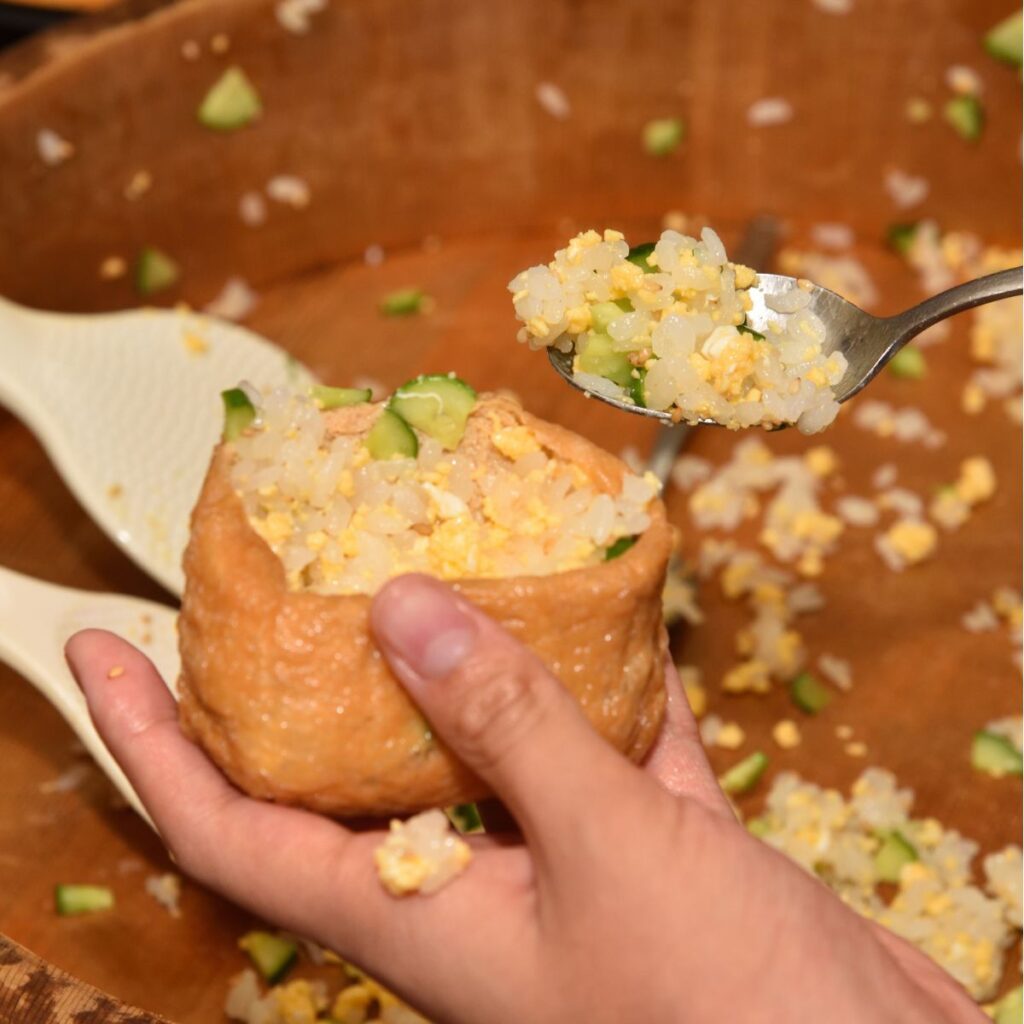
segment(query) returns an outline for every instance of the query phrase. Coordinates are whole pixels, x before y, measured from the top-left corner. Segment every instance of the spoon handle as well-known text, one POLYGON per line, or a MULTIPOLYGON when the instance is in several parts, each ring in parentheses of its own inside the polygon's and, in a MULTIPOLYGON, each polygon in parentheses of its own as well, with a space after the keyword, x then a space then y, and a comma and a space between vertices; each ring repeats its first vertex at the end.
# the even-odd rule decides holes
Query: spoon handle
POLYGON ((107 628, 150 648, 147 652, 170 682, 175 681, 177 669, 174 630, 174 614, 169 608, 126 596, 85 592, 46 583, 0 567, 0 659, 27 680, 54 706, 129 804, 148 822, 148 818, 132 787, 94 729, 85 701, 63 658, 63 644, 74 631, 89 627, 107 628))
POLYGON ((1021 294, 1024 289, 1021 266, 981 277, 949 289, 925 300, 907 311, 890 318, 889 322, 895 329, 896 339, 892 349, 900 348, 904 343, 934 324, 964 310, 987 303, 1021 294))

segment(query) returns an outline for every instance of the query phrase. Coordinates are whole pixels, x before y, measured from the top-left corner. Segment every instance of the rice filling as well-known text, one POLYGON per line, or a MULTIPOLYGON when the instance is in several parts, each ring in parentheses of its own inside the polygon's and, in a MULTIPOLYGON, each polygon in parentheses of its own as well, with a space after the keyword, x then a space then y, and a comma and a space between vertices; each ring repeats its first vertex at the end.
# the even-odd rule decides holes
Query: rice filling
POLYGON ((331 594, 373 593, 393 575, 419 571, 445 579, 546 575, 600 563, 614 542, 643 533, 651 523, 647 507, 660 488, 654 476, 625 473, 619 494, 606 493, 582 468, 551 453, 525 425, 503 420, 482 402, 470 415, 463 439, 454 451, 446 451, 439 442, 419 432, 417 457, 374 460, 363 441, 381 406, 368 405, 344 411, 346 427, 332 414, 323 414, 309 397, 281 390, 260 399, 258 420, 235 440, 231 479, 251 526, 283 562, 289 589, 331 594))

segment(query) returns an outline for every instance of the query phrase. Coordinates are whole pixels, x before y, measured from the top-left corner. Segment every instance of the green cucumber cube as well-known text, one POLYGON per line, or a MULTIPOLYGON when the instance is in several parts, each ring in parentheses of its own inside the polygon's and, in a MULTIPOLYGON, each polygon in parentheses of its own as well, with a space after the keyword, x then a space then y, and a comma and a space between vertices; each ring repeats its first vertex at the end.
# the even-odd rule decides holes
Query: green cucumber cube
POLYGON ((233 66, 226 69, 205 95, 197 111, 197 118, 205 127, 218 131, 231 131, 246 126, 262 114, 262 105, 260 96, 252 83, 240 67, 233 66))

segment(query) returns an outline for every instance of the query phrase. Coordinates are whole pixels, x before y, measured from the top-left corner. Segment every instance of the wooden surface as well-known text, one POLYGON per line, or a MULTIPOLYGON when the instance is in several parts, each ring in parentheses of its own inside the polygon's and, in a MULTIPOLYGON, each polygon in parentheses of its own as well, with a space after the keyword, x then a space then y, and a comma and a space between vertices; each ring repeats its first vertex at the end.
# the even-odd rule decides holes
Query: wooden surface
MULTIPOLYGON (((909 273, 876 243, 883 225, 898 218, 880 183, 890 165, 929 177, 932 195, 915 211, 1019 245, 1018 79, 980 53, 978 34, 1006 12, 1002 3, 861 0, 850 17, 829 16, 804 3, 667 4, 386 2, 336 0, 309 37, 285 36, 264 3, 228 0, 217 4, 181 3, 138 24, 85 35, 82 26, 0 61, 14 79, 0 95, 0 293, 53 308, 112 308, 136 302, 126 281, 100 283, 99 261, 157 243, 185 267, 180 296, 200 304, 235 272, 259 287, 260 304, 248 322, 337 384, 365 375, 392 387, 416 372, 455 369, 480 388, 512 387, 535 413, 565 423, 612 449, 649 446, 652 428, 565 389, 537 355, 518 345, 505 284, 519 268, 544 259, 577 227, 611 224, 650 238, 668 208, 704 213, 731 241, 748 214, 766 208, 787 218, 793 243, 815 219, 856 225, 863 256, 890 312, 921 297, 909 273), (940 120, 912 129, 901 116, 909 95, 943 100, 942 71, 952 62, 970 63, 983 76, 989 129, 977 148, 957 139, 940 120), (228 61, 242 63, 261 87, 268 111, 263 123, 232 136, 211 136, 194 125, 192 112, 205 87, 228 61), (245 228, 235 214, 240 192, 285 171, 309 179, 314 201, 303 212, 274 207, 264 228, 245 228), (685 115, 690 134, 679 153, 659 163, 641 153, 637 135, 648 116, 685 115), (428 316, 387 321, 375 309, 381 295, 406 284, 423 287, 437 302, 428 316), (748 103, 766 94, 790 97, 797 115, 788 127, 747 131, 742 115, 748 103), (44 168, 34 154, 34 132, 46 125, 76 142, 76 157, 58 169, 44 168), (557 123, 535 103, 534 85, 557 80, 574 104, 570 120, 557 123), (135 204, 123 199, 124 182, 139 168, 152 171, 154 188, 135 204), (388 249, 383 267, 367 268, 358 256, 372 242, 388 249), (206 43, 217 30, 230 32, 230 54, 211 55, 206 43), (200 39, 204 56, 193 65, 178 56, 183 40, 200 39)), ((851 493, 863 492, 873 466, 896 461, 904 484, 920 492, 952 478, 961 457, 984 452, 998 467, 1000 491, 930 562, 898 576, 882 568, 865 535, 850 530, 822 583, 829 606, 800 623, 813 654, 827 650, 852 661, 857 686, 804 729, 804 744, 783 754, 766 739, 774 721, 793 712, 784 694, 728 699, 713 694, 741 617, 707 585, 700 595, 711 625, 675 638, 678 659, 703 667, 715 710, 747 728, 748 745, 774 749, 774 768, 792 768, 824 783, 846 785, 865 764, 843 754, 833 726, 848 723, 869 746, 868 762, 890 768, 918 792, 917 808, 993 848, 1020 839, 1020 782, 979 777, 966 764, 970 733, 990 718, 1020 711, 1020 682, 1003 635, 968 636, 958 624, 961 613, 999 585, 1020 586, 1020 433, 997 407, 971 420, 956 410, 967 367, 965 318, 944 345, 930 350, 926 383, 878 380, 869 395, 922 408, 951 435, 939 452, 874 439, 842 419, 830 434, 851 493)), ((183 1024, 217 1022, 229 976, 244 964, 234 942, 249 923, 243 914, 186 882, 181 919, 172 919, 143 891, 144 878, 172 868, 155 837, 91 774, 72 792, 42 793, 39 788, 81 761, 60 718, 22 680, 0 666, 0 932, 102 990, 183 1024), (52 885, 72 880, 111 884, 119 902, 113 914, 59 920, 52 911, 52 885)), ((22 425, 0 413, 0 563, 58 583, 162 597, 84 516, 22 425)), ((691 450, 721 461, 736 438, 720 430, 697 433, 691 450)), ((669 494, 669 510, 692 548, 683 497, 669 494)), ((782 452, 812 443, 789 431, 767 441, 782 452)), ((713 752, 716 768, 736 757, 713 752)))

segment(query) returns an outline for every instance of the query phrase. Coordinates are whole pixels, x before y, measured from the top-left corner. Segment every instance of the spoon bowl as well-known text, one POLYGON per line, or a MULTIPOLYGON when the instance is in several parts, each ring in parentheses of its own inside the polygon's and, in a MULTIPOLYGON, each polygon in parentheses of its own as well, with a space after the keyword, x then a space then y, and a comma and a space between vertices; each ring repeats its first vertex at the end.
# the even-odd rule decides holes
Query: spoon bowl
POLYGON ((0 298, 0 403, 21 419, 40 440, 66 483, 93 520, 142 568, 175 595, 183 588, 181 557, 187 541, 190 514, 224 421, 220 392, 245 379, 260 389, 312 381, 310 373, 280 348, 241 327, 203 315, 175 310, 144 309, 106 315, 65 315, 28 310, 0 298))
MULTIPOLYGON (((841 352, 849 363, 846 372, 834 389, 836 400, 842 403, 858 394, 899 350, 914 337, 937 322, 964 310, 989 302, 1021 294, 1024 289, 1021 266, 964 283, 930 298, 906 311, 890 317, 877 317, 867 313, 835 292, 795 278, 773 274, 759 274, 757 284, 748 291, 753 305, 747 314, 747 324, 759 333, 767 333, 774 322, 783 325, 790 314, 775 308, 783 304, 783 297, 797 288, 809 294, 809 302, 802 307, 817 315, 826 325, 826 353, 841 352)), ((680 422, 669 411, 645 408, 613 393, 620 390, 611 385, 607 393, 582 385, 573 373, 574 353, 551 348, 547 350, 550 364, 567 382, 585 394, 629 413, 655 418, 665 423, 680 422)), ((721 425, 713 419, 703 418, 694 422, 704 425, 721 425)))

